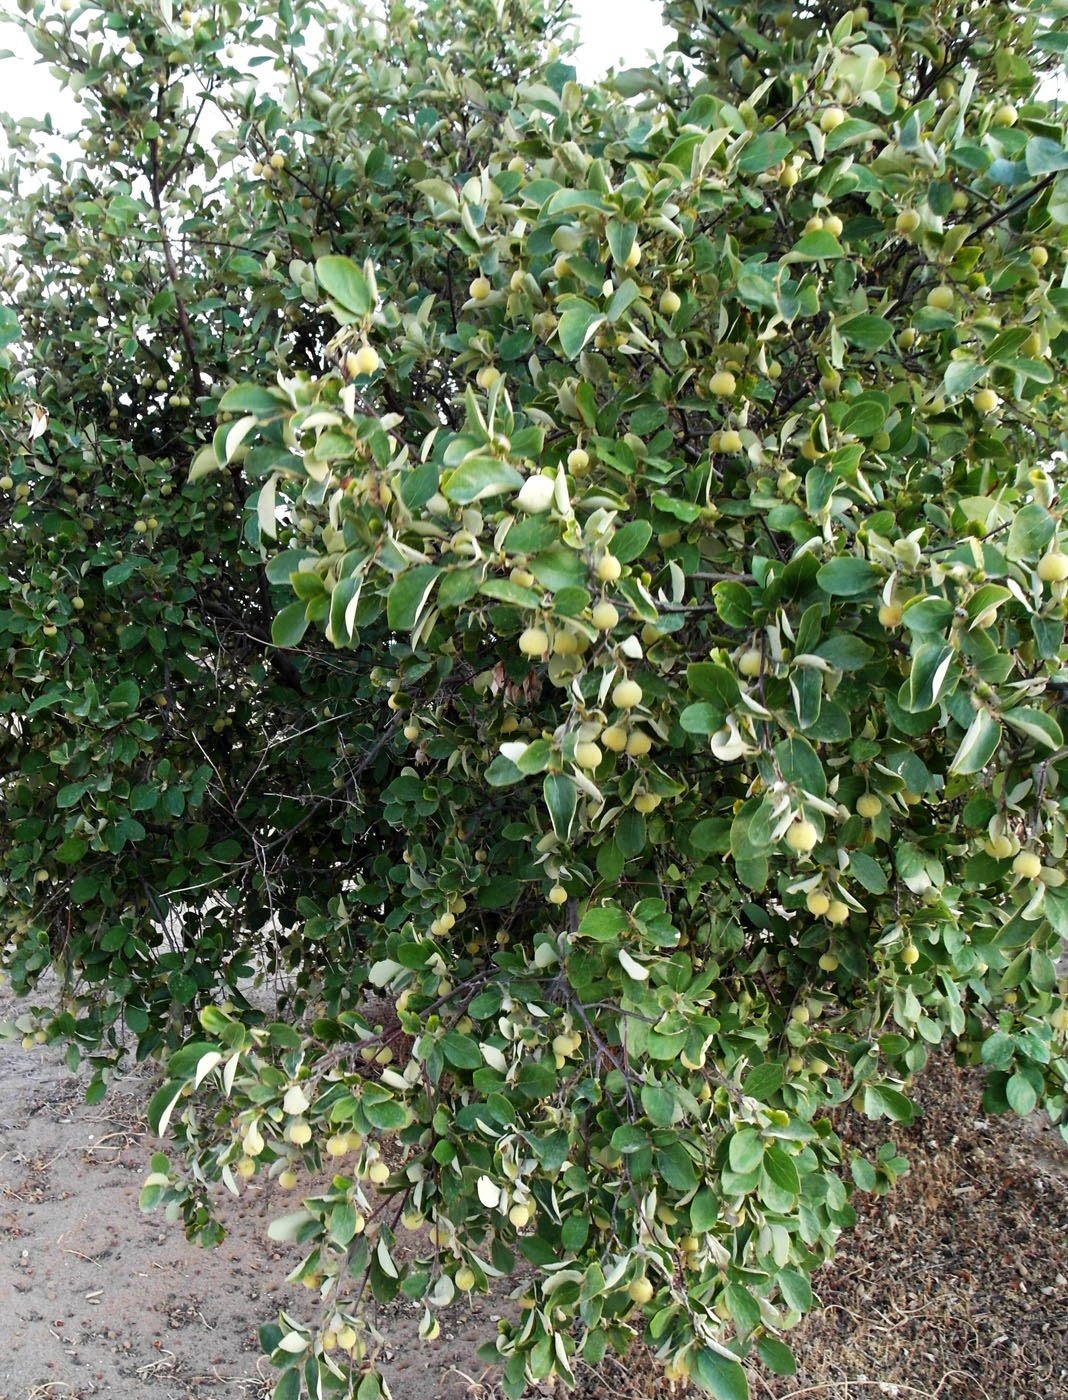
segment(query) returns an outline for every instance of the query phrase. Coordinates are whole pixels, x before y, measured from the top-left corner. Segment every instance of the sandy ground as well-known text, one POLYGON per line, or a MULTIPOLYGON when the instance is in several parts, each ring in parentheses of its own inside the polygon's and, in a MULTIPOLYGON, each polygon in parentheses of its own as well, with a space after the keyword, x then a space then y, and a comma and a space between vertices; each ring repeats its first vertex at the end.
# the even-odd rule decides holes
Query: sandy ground
MULTIPOLYGON (((119 1082, 99 1106, 84 1104, 85 1073, 69 1074, 58 1048, 0 1044, 0 1400, 73 1400, 102 1395, 138 1400, 253 1400, 270 1395, 272 1374, 259 1350, 255 1329, 284 1306, 298 1316, 314 1316, 308 1295, 285 1284, 288 1251, 266 1239, 267 1222, 293 1206, 293 1195, 253 1180, 226 1208, 227 1240, 215 1251, 188 1245, 180 1228, 138 1210, 138 1195, 156 1142, 146 1128, 147 1072, 139 1069, 119 1082)), ((978 1077, 943 1065, 919 1086, 925 1116, 898 1139, 914 1168, 889 1199, 858 1198, 859 1226, 844 1242, 840 1258, 814 1282, 825 1307, 794 1334, 799 1374, 786 1380, 752 1372, 753 1400, 861 1400, 885 1394, 904 1400, 1068 1400, 1068 1146, 1038 1118, 987 1120, 982 1112, 978 1077)), ((389 1344, 380 1358, 397 1400, 493 1400, 499 1394, 474 1354, 505 1300, 474 1297, 443 1320, 443 1336, 430 1346, 417 1339, 418 1309, 402 1298, 377 1323, 389 1344)), ((579 1375, 581 1397, 642 1400, 682 1394, 661 1382, 640 1351, 579 1375)), ((846 1125, 860 1146, 874 1128, 846 1125)), ((0 1018, 17 1013, 4 993, 0 994, 0 1018)))

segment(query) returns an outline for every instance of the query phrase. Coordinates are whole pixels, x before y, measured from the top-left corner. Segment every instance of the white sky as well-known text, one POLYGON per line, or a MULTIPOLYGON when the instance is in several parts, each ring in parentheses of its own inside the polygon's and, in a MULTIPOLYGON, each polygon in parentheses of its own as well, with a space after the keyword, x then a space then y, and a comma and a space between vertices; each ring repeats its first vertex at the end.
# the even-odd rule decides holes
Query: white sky
MULTIPOLYGON (((660 0, 572 0, 583 42, 577 61, 580 79, 588 83, 598 80, 610 66, 623 67, 645 65, 649 49, 662 53, 672 34, 662 25, 660 0)), ((79 109, 68 92, 62 91, 45 66, 36 64, 36 55, 13 23, 0 21, 0 49, 12 49, 16 56, 0 61, 0 88, 7 111, 16 118, 50 113, 58 131, 72 130, 78 123, 79 109)))

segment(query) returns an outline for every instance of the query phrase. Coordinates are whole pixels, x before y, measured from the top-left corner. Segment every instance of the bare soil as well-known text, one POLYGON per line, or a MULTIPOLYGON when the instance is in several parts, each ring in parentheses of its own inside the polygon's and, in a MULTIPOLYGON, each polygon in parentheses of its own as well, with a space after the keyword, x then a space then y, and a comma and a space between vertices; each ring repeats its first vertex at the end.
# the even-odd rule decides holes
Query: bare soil
MULTIPOLYGON (((156 1142, 143 1119, 148 1071, 136 1071, 119 1082, 99 1106, 84 1104, 85 1075, 67 1072, 59 1049, 43 1046, 27 1051, 16 1043, 0 1047, 0 1400, 82 1400, 95 1395, 128 1400, 254 1400, 268 1396, 273 1383, 255 1332, 283 1306, 300 1317, 315 1315, 309 1295, 284 1283, 289 1251, 267 1240, 267 1222, 292 1207, 293 1196, 254 1179, 226 1208, 227 1240, 211 1252, 187 1244, 180 1228, 138 1210, 138 1195, 156 1142)), ((918 1087, 924 1116, 896 1138, 913 1170, 888 1199, 857 1198, 859 1227, 843 1240, 840 1257, 815 1280, 823 1307, 792 1335, 799 1374, 784 1379, 751 1370, 753 1400, 863 1400, 884 1394, 910 1400, 1068 1400, 1068 1146, 1038 1120, 986 1119, 978 1078, 942 1062, 918 1087)), ((387 1343, 380 1358, 397 1400, 493 1400, 499 1393, 474 1352, 508 1301, 505 1296, 474 1298, 456 1308, 433 1345, 418 1341, 419 1310, 403 1299, 377 1320, 387 1343)), ((651 1400, 683 1394, 659 1379, 642 1349, 579 1374, 582 1399, 651 1400)), ((852 1126, 874 1144, 873 1128, 852 1126)))

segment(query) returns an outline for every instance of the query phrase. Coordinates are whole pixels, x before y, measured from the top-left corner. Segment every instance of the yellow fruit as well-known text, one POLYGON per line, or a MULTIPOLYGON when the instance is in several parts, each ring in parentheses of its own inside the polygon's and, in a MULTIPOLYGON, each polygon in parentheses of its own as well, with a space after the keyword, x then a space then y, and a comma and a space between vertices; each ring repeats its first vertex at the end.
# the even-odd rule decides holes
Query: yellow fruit
POLYGON ((629 734, 626 745, 626 753, 632 757, 643 757, 651 751, 652 745, 651 737, 643 731, 635 729, 629 734))
POLYGON ((532 626, 525 629, 519 639, 519 649, 522 654, 531 657, 542 657, 549 648, 549 640, 545 631, 541 628, 532 626))
POLYGON ((279 152, 274 152, 270 158, 270 165, 274 170, 279 171, 283 169, 285 165, 285 157, 283 153, 279 152))
POLYGON ((355 354, 355 375, 360 376, 370 376, 378 370, 381 362, 378 354, 373 347, 363 344, 355 354))
POLYGON ((620 726, 614 725, 605 729, 600 736, 601 741, 605 748, 617 753, 625 750, 628 738, 627 731, 620 726))
POLYGON ((610 602, 602 601, 593 607, 591 617, 594 626, 601 631, 609 631, 616 626, 619 620, 619 612, 610 602))
POLYGON ((737 388, 735 375, 727 370, 719 370, 711 376, 708 387, 711 394, 720 397, 728 397, 734 394, 737 388))
POLYGON ((297 1176, 295 1172, 289 1169, 281 1171, 277 1179, 278 1185, 283 1189, 288 1190, 294 1188, 297 1183, 297 1176))
POLYGON ((901 604, 894 602, 881 605, 878 611, 878 620, 886 629, 892 629, 901 625, 903 610, 901 604))
POLYGON ((617 581, 621 574, 622 567, 620 561, 613 555, 606 552, 599 558, 595 567, 596 576, 600 581, 609 583, 617 581))
POLYGON ((952 286, 941 284, 930 289, 927 294, 926 303, 929 307, 945 311, 951 310, 955 303, 955 296, 952 286))
POLYGON ((573 473, 580 474, 589 466, 589 454, 582 447, 576 447, 569 452, 567 460, 568 469, 573 473))
POLYGON ((839 959, 832 953, 827 952, 821 955, 819 959, 819 965, 822 970, 828 972, 833 972, 839 967, 839 959))
POLYGON ((553 643, 553 650, 555 654, 566 656, 573 655, 579 652, 580 646, 579 637, 574 633, 566 630, 562 630, 554 634, 553 643))
POLYGON ((822 114, 820 120, 820 128, 825 133, 829 133, 838 128, 846 119, 846 113, 839 107, 828 107, 822 114))
POLYGON ((719 451, 723 453, 734 454, 741 451, 743 443, 740 433, 734 429, 727 429, 720 434, 719 443, 719 451))
POLYGON ((242 1157, 237 1163, 235 1167, 235 1171, 237 1175, 244 1179, 250 1179, 255 1171, 255 1162, 252 1158, 246 1157, 242 1157))
POLYGON ((527 1225, 531 1217, 531 1212, 528 1206, 517 1203, 511 1207, 508 1213, 508 1217, 510 1221, 516 1228, 521 1229, 527 1225))
POLYGON ((556 884, 548 890, 547 898, 550 903, 558 906, 566 902, 568 896, 565 888, 558 884, 556 884))
POLYGON ((977 391, 972 400, 973 406, 979 414, 986 415, 993 413, 998 406, 1000 401, 998 396, 991 388, 984 388, 977 391))
POLYGON ((826 893, 820 890, 810 891, 806 898, 806 906, 809 912, 815 916, 820 917, 826 914, 830 906, 830 900, 826 893))
POLYGON ((792 188, 797 184, 800 177, 797 169, 792 165, 785 165, 778 177, 778 182, 781 187, 788 189, 792 188))
POLYGON ((640 1306, 644 1306, 652 1299, 654 1292, 653 1286, 646 1276, 641 1276, 632 1280, 628 1286, 628 1294, 632 1302, 640 1306))
POLYGON ((285 1134, 289 1141, 299 1146, 306 1145, 312 1138, 312 1129, 306 1121, 298 1119, 290 1122, 285 1134))
POLYGON ((343 1350, 352 1351, 355 1347, 358 1339, 356 1331, 350 1326, 346 1325, 341 1328, 337 1331, 337 1343, 343 1350))
POLYGON ((1037 571, 1039 578, 1044 582, 1060 582, 1068 578, 1068 556, 1058 553, 1051 552, 1041 557, 1038 562, 1037 571))
POLYGON ((469 287, 469 295, 472 300, 480 302, 484 301, 489 297, 491 289, 491 285, 488 279, 480 275, 473 279, 469 287))
POLYGON ((856 804, 856 811, 858 815, 867 820, 877 817, 882 810, 882 803, 874 793, 866 792, 859 797, 856 804))
POLYGON ((381 1185, 388 1180, 390 1173, 388 1165, 379 1158, 371 1164, 368 1170, 368 1177, 371 1182, 377 1185, 381 1185))
POLYGON ((818 833, 814 824, 805 819, 798 819, 788 829, 786 833, 786 843, 793 850, 800 853, 806 853, 812 850, 818 840, 818 833))
POLYGON ((598 745, 590 741, 584 741, 576 744, 574 752, 576 762, 580 767, 591 770, 597 768, 602 760, 602 752, 598 745))
POLYGON ((469 1292, 474 1286, 476 1281, 476 1277, 472 1269, 467 1266, 462 1266, 454 1276, 454 1283, 458 1291, 463 1292, 469 1292))
POLYGON ((487 365, 480 368, 476 376, 476 382, 478 387, 485 391, 489 391, 493 386, 501 377, 501 371, 494 366, 487 365))
POLYGON ((1061 1005, 1052 1012, 1050 1018, 1053 1029, 1059 1032, 1068 1031, 1068 1006, 1061 1005))
POLYGON ((1018 117, 1016 109, 1013 105, 1007 103, 998 107, 992 116, 992 125, 1000 127, 1010 127, 1016 124, 1018 117))
POLYGON ((842 234, 844 227, 843 222, 839 216, 833 214, 826 216, 823 222, 824 230, 832 234, 833 236, 838 237, 842 234))
POLYGON ((902 962, 908 966, 912 966, 919 960, 920 954, 919 949, 913 944, 909 943, 904 946, 901 953, 902 962))
POLYGON ((624 268, 628 270, 634 270, 639 264, 642 253, 641 247, 637 240, 634 240, 624 262, 624 268))
POLYGON ((1015 874, 1025 879, 1032 880, 1038 877, 1042 867, 1041 858, 1032 851, 1019 851, 1013 862, 1012 869, 1015 874))
POLYGON ((826 914, 827 921, 832 924, 841 924, 847 921, 849 914, 848 906, 842 900, 832 900, 826 914))
POLYGON ((328 1155, 334 1157, 340 1157, 346 1155, 349 1150, 349 1145, 347 1136, 343 1134, 335 1134, 328 1139, 326 1145, 326 1150, 328 1155))
POLYGON ((614 687, 612 694, 613 704, 620 709, 628 710, 640 704, 644 694, 639 684, 632 680, 623 680, 614 687))
POLYGON ((403 732, 405 739, 410 742, 414 742, 420 737, 421 731, 418 725, 410 724, 404 727, 403 732))
POLYGON ((1048 250, 1043 245, 1036 245, 1031 248, 1029 255, 1029 259, 1032 265, 1037 269, 1045 267, 1049 258, 1048 250))
POLYGON ((664 292, 661 297, 659 303, 659 308, 662 314, 669 317, 677 313, 681 306, 681 299, 675 291, 669 289, 664 292))
POLYGON ((644 815, 649 814, 659 806, 662 800, 659 795, 650 793, 643 793, 635 797, 633 805, 638 812, 644 815))
POLYGON ((738 659, 737 666, 741 675, 748 678, 753 678, 760 674, 762 667, 762 659, 761 652, 755 648, 750 648, 743 652, 738 659))
POLYGON ((912 209, 900 212, 895 222, 895 230, 899 235, 907 236, 914 232, 919 226, 921 221, 918 213, 912 209))

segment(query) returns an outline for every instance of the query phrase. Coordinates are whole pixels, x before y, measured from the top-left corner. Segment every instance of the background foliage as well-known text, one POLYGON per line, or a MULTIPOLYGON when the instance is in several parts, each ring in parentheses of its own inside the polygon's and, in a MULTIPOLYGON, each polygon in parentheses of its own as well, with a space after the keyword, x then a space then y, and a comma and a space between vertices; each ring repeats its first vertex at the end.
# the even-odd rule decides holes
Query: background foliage
POLYGON ((385 15, 281 1, 183 10, 65 2, 23 7, 32 41, 85 107, 76 151, 40 122, 5 123, 0 386, 4 419, 1 897, 7 966, 20 993, 54 967, 64 1000, 27 1011, 8 1032, 62 1039, 95 1064, 94 1096, 125 1054, 168 1063, 149 1116, 174 1149, 154 1159, 142 1199, 214 1242, 213 1186, 265 1172, 292 1189, 328 1162, 339 1174, 271 1228, 307 1248, 296 1274, 322 1296, 320 1313, 264 1326, 282 1400, 324 1392, 380 1394, 366 1296, 424 1299, 426 1336, 454 1296, 525 1267, 520 1307, 487 1344, 509 1392, 643 1335, 667 1368, 723 1398, 745 1395, 744 1355, 791 1368, 781 1334, 812 1304, 809 1277, 852 1221, 852 1190, 885 1190, 906 1165, 893 1149, 846 1161, 827 1109, 909 1122, 908 1082, 939 1043, 989 1067, 987 1107, 1066 1120, 1065 993, 1054 964, 1067 927, 1062 704, 1068 557, 1062 516, 1068 161, 1062 112, 1042 85, 1068 48, 1065 3, 789 6, 672 0, 677 52, 589 91, 574 81, 562 12, 542 0, 393 4, 385 15), (260 1011, 256 981, 275 975, 279 1010, 260 1011), (395 1235, 427 1226, 401 1261, 395 1235))

